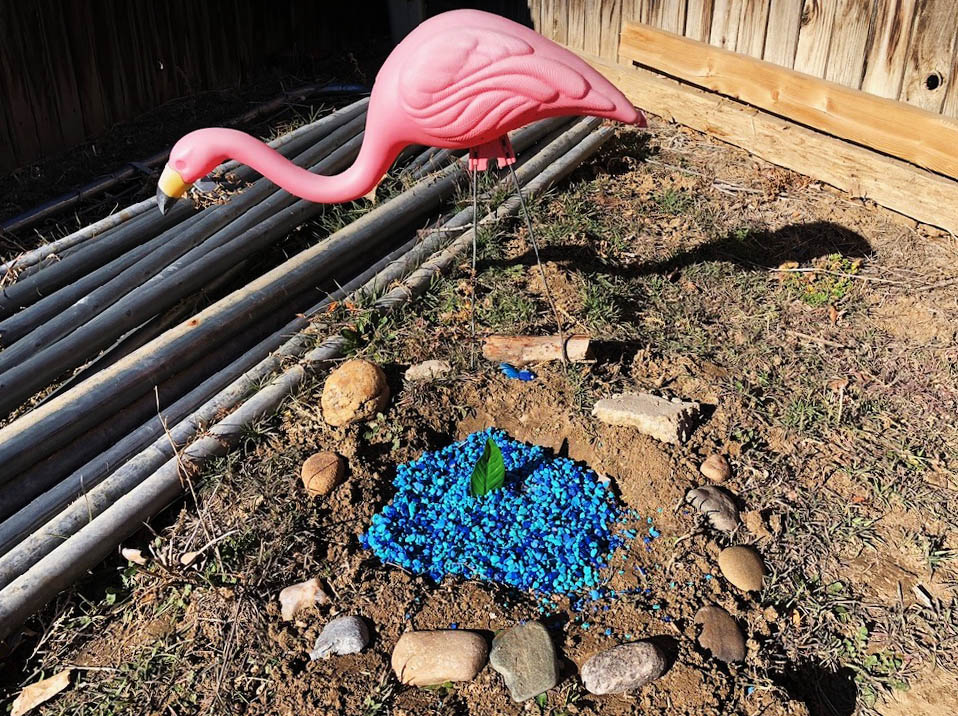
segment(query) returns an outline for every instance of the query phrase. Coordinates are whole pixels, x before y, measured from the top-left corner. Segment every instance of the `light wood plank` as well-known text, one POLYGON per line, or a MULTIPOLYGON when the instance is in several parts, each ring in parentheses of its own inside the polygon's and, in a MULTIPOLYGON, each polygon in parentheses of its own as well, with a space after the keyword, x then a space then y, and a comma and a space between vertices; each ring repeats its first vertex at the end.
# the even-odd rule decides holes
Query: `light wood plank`
POLYGON ((942 114, 949 117, 958 118, 958 81, 954 81, 958 78, 958 44, 956 44, 955 53, 953 60, 951 73, 952 81, 948 85, 944 105, 942 109, 942 114))
POLYGON ((568 13, 567 2, 564 0, 549 0, 552 6, 552 39, 559 43, 566 44, 568 40, 568 13))
POLYGON ((700 41, 709 41, 711 30, 711 24, 714 6, 714 0, 688 0, 686 11, 686 19, 685 36, 700 41))
POLYGON ((585 49, 586 6, 586 0, 568 0, 568 32, 567 30, 568 39, 567 43, 570 48, 577 50, 581 50, 585 49))
POLYGON ((916 0, 877 0, 877 6, 872 40, 866 56, 865 72, 861 88, 865 91, 880 96, 893 99, 899 96, 903 80, 906 53, 908 49, 915 10, 916 0))
POLYGON ((652 3, 650 15, 649 24, 664 30, 683 35, 685 24, 686 0, 658 0, 652 3))
POLYGON ((794 65, 792 69, 819 77, 824 76, 827 63, 829 44, 832 33, 836 7, 834 0, 805 0, 804 4, 794 65))
POLYGON ((537 32, 542 32, 543 24, 542 20, 544 0, 527 0, 527 6, 529 10, 529 14, 534 28, 537 32))
POLYGON ((742 12, 743 0, 715 0, 709 42, 714 46, 734 50, 736 46, 742 12))
POLYGON ((625 93, 630 100, 651 113, 713 135, 773 163, 802 173, 860 197, 867 198, 917 220, 958 234, 958 182, 922 170, 912 165, 815 131, 719 95, 688 86, 648 71, 582 55, 585 59, 625 93))
POLYGON ((763 55, 768 21, 769 4, 767 0, 744 0, 735 51, 761 59, 763 55))
POLYGON ((592 55, 599 56, 601 52, 601 32, 600 9, 600 0, 585 0, 584 51, 592 55))
POLYGON ((769 13, 763 59, 781 66, 789 68, 793 68, 798 40, 802 14, 802 0, 770 0, 769 7, 769 13))
POLYGON ((651 22, 652 4, 663 0, 622 0, 622 21, 641 22, 648 24, 651 22))
POLYGON ((864 72, 864 64, 871 20, 873 3, 869 0, 838 0, 825 73, 825 79, 850 87, 858 89, 861 85, 864 72))
POLYGON ((622 0, 600 0, 599 16, 600 38, 599 56, 615 61, 618 57, 619 39, 622 23, 621 18, 622 0))
POLYGON ((670 76, 743 101, 800 123, 914 163, 958 179, 958 122, 908 105, 872 95, 649 27, 628 23, 622 31, 621 57, 670 76))
POLYGON ((553 30, 553 14, 554 4, 553 0, 539 0, 539 18, 540 26, 536 28, 539 33, 548 38, 554 39, 552 34, 553 30))
POLYGON ((940 111, 943 106, 948 86, 952 82, 951 69, 958 29, 958 3, 954 0, 922 0, 918 6, 905 65, 902 88, 899 99, 931 111, 940 111))

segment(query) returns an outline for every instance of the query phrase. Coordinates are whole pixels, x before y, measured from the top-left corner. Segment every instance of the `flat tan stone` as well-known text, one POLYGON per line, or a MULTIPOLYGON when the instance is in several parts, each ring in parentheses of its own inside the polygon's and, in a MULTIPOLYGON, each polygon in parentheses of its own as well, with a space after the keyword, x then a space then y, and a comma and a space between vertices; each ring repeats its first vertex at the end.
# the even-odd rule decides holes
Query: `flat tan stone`
POLYGON ((471 681, 487 662, 488 647, 484 638, 475 632, 463 630, 437 630, 433 631, 411 631, 403 634, 394 648, 391 661, 392 668, 401 683, 418 686, 428 686, 451 682, 471 681))
POLYGON ((634 427, 642 433, 666 443, 678 444, 686 441, 694 428, 701 408, 698 402, 687 402, 676 399, 669 400, 655 395, 641 393, 625 393, 599 400, 595 405, 592 412, 593 416, 606 423, 614 425, 634 427))

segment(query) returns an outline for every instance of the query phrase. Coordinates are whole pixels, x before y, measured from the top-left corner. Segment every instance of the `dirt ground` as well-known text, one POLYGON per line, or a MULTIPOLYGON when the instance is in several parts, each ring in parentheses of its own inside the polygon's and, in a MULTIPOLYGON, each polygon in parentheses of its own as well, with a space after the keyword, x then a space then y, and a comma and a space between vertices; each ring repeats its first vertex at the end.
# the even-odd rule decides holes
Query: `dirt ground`
MULTIPOLYGON (((143 567, 115 558, 34 619, 0 676, 0 696, 72 665, 72 686, 37 712, 44 714, 630 714, 950 714, 958 712, 958 559, 958 431, 954 418, 958 396, 958 273, 954 238, 809 181, 692 131, 653 121, 650 134, 625 129, 595 158, 533 207, 547 275, 567 327, 594 337, 597 360, 586 365, 535 365, 536 381, 511 381, 482 359, 473 367, 466 265, 402 315, 370 322, 359 308, 342 319, 357 338, 355 352, 384 366, 394 395, 387 412, 369 424, 332 429, 319 415, 322 374, 270 419, 251 429, 240 450, 206 469, 187 502, 173 507, 127 544, 149 555, 143 567), (405 628, 469 628, 488 634, 538 614, 534 597, 494 585, 447 579, 440 584, 380 563, 357 539, 390 496, 395 465, 491 424, 582 461, 612 480, 617 496, 662 534, 657 540, 630 542, 616 559, 645 571, 609 572, 612 588, 643 586, 650 592, 571 609, 567 599, 547 622, 564 665, 561 683, 543 700, 514 705, 498 674, 487 666, 473 682, 431 689, 402 687, 388 670, 391 649, 405 628), (670 446, 590 417, 595 399, 624 390, 650 391, 705 403, 707 415, 684 446, 670 446), (636 638, 655 638, 675 662, 664 676, 631 696, 593 696, 583 690, 575 673, 586 658, 604 648, 636 638), (745 524, 731 537, 712 531, 682 499, 689 488, 705 482, 697 467, 713 451, 727 455, 734 471, 726 485, 739 499, 745 524), (748 637, 745 663, 725 666, 698 645, 693 614, 708 602, 721 605, 734 616, 748 637), (361 654, 310 663, 308 652, 326 620, 338 613, 360 614, 375 626, 371 646, 361 654), (770 570, 762 593, 746 596, 723 581, 715 557, 728 544, 754 544, 770 570), (309 499, 298 482, 301 461, 319 449, 336 450, 348 459, 348 480, 327 498, 309 499), (279 589, 317 575, 334 599, 288 623, 279 621, 279 589), (403 386, 405 367, 429 358, 446 358, 455 370, 427 385, 403 386), (216 540, 193 565, 182 566, 180 556, 216 540)), ((481 332, 551 333, 555 330, 524 228, 515 225, 486 236, 481 245, 477 308, 481 332)))

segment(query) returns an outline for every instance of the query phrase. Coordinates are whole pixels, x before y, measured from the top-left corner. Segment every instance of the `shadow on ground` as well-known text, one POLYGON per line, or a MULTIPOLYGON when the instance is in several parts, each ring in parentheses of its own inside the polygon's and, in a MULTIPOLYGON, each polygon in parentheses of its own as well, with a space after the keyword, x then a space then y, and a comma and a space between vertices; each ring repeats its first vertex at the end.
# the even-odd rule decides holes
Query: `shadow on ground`
MULTIPOLYGON (((728 261, 748 270, 766 270, 790 261, 804 263, 833 254, 840 254, 847 258, 863 258, 872 254, 871 246, 863 236, 840 225, 830 222, 813 222, 800 224, 791 224, 774 231, 753 231, 731 234, 717 240, 700 244, 694 248, 663 259, 625 266, 607 262, 593 247, 584 245, 539 247, 543 262, 551 261, 573 267, 579 271, 593 271, 612 276, 617 275, 630 278, 656 274, 669 275, 693 265, 713 261, 728 261)), ((536 257, 531 248, 514 260, 485 262, 480 268, 520 264, 533 265, 536 257)))

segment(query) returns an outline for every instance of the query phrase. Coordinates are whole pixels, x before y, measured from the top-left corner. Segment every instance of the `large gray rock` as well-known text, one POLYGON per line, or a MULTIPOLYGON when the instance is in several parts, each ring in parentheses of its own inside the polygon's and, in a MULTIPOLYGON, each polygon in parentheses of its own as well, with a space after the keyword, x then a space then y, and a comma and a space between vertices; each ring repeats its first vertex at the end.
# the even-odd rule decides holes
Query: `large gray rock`
POLYGON ((323 629, 316 641, 313 650, 310 654, 311 660, 324 659, 332 655, 342 655, 358 653, 369 643, 369 630, 363 619, 355 616, 340 616, 330 621, 323 629))
POLYGON ((448 682, 471 681, 486 663, 488 652, 486 641, 477 633, 464 630, 437 630, 433 631, 412 631, 402 634, 394 648, 391 660, 392 669, 401 683, 419 686, 429 686, 448 682))
POLYGON ((522 624, 516 625, 500 633, 494 638, 489 658, 490 664, 496 671, 502 675, 512 698, 516 702, 524 701, 550 689, 558 683, 558 668, 554 646, 547 630, 540 622, 532 621, 522 624))
POLYGON ((719 487, 707 485, 690 490, 686 496, 686 502, 694 507, 707 517, 713 527, 724 532, 733 532, 738 526, 740 521, 738 509, 730 495, 719 487))
POLYGON ((662 650, 652 642, 639 641, 613 647, 592 656, 581 668, 581 678, 587 690, 591 693, 599 695, 605 694, 622 693, 638 689, 661 676, 668 666, 668 662, 662 650))
POLYGON ((664 442, 678 444, 686 441, 694 428, 701 409, 700 403, 694 402, 685 402, 675 398, 671 400, 646 393, 624 393, 600 400, 594 406, 593 415, 603 422, 614 425, 634 427, 643 433, 664 442))

